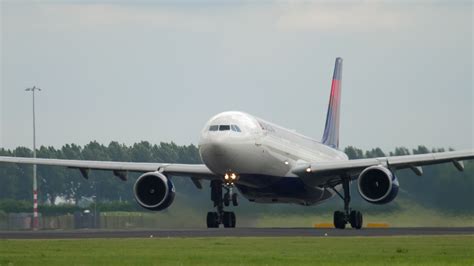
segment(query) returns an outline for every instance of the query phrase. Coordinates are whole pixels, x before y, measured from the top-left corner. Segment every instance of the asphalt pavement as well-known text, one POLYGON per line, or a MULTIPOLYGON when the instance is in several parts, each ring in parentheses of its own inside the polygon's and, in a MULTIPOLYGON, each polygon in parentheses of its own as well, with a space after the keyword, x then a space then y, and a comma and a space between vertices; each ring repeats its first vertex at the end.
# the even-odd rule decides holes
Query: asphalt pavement
POLYGON ((139 230, 134 229, 130 230, 98 230, 92 229, 70 230, 51 230, 29 231, 0 231, 0 239, 69 239, 92 238, 132 238, 175 237, 183 238, 192 237, 287 237, 291 236, 306 237, 367 237, 390 236, 418 236, 441 235, 474 235, 474 227, 419 227, 417 228, 364 228, 360 230, 351 229, 315 228, 229 228, 207 229, 161 229, 139 230))

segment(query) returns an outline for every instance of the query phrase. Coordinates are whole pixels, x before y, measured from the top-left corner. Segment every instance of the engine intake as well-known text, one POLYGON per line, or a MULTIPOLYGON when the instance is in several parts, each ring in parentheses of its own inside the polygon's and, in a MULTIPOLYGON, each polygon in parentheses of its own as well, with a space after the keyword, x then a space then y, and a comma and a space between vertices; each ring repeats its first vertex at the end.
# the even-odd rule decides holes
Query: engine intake
POLYGON ((134 188, 134 192, 135 198, 139 205, 145 208, 150 210, 159 211, 165 209, 170 206, 174 199, 175 195, 175 189, 173 184, 170 179, 163 174, 159 172, 149 172, 140 176, 135 183, 134 188))
POLYGON ((365 169, 360 173, 358 180, 358 190, 361 196, 367 201, 374 204, 385 204, 391 202, 397 196, 399 187, 399 183, 397 178, 390 170, 383 166, 378 165, 376 166, 372 166, 365 169))

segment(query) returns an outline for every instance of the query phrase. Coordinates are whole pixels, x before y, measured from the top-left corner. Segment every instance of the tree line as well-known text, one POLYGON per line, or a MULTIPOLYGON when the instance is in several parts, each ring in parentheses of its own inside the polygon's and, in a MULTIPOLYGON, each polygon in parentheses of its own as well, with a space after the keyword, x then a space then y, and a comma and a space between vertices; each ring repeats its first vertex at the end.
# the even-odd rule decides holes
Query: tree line
MULTIPOLYGON (((399 170, 396 174, 399 178, 401 189, 399 197, 413 200, 430 207, 450 211, 474 212, 474 166, 473 162, 465 161, 465 172, 458 172, 451 163, 424 167, 424 176, 418 177, 409 170, 399 170)), ((133 202, 132 186, 139 174, 130 172, 128 181, 124 182, 113 176, 110 171, 92 171, 88 181, 83 177, 77 169, 69 169, 62 167, 38 166, 39 203, 55 205, 57 197, 72 203, 79 203, 82 198, 92 198, 100 202, 120 201, 125 202, 133 202)), ((37 157, 44 158, 140 162, 155 162, 201 164, 198 148, 194 145, 177 145, 173 142, 169 143, 152 144, 146 141, 139 142, 130 146, 113 141, 106 145, 93 141, 86 145, 67 144, 59 148, 41 146, 37 151, 37 157)), ((31 201, 32 197, 32 166, 6 163, 0 163, 0 200, 10 199, 31 201)), ((386 153, 379 148, 364 151, 355 147, 350 146, 343 149, 350 159, 367 158, 439 152, 446 151, 442 149, 429 149, 424 146, 419 146, 415 149, 410 150, 404 147, 398 147, 393 151, 386 153)), ((201 192, 195 188, 191 181, 185 178, 174 178, 174 182, 179 196, 189 199, 190 205, 209 201, 208 188, 201 192)), ((33 152, 27 147, 19 147, 12 150, 0 148, 0 156, 8 156, 31 157, 33 152)), ((357 193, 356 186, 352 186, 353 193, 357 193)), ((363 202, 359 199, 354 197, 356 201, 363 202)))
MULTIPOLYGON (((60 197, 73 202, 77 202, 83 197, 90 197, 95 196, 102 200, 128 200, 132 199, 131 189, 134 181, 139 174, 129 173, 129 181, 124 182, 114 177, 110 171, 92 171, 89 180, 84 179, 78 170, 61 167, 45 166, 38 165, 38 179, 39 201, 54 204, 56 198, 60 197)), ((201 162, 197 147, 193 145, 185 146, 179 146, 173 143, 161 143, 157 145, 153 145, 148 142, 144 141, 129 146, 112 141, 109 145, 103 145, 93 141, 83 147, 73 144, 67 144, 59 149, 42 146, 37 150, 37 158, 50 158, 84 160, 119 161, 130 162, 159 162, 196 164, 201 162)), ((32 196, 32 165, 11 164, 5 163, 0 165, 0 199, 30 200, 32 196)), ((0 149, 0 156, 32 157, 32 150, 25 147, 19 147, 13 150, 0 149)))

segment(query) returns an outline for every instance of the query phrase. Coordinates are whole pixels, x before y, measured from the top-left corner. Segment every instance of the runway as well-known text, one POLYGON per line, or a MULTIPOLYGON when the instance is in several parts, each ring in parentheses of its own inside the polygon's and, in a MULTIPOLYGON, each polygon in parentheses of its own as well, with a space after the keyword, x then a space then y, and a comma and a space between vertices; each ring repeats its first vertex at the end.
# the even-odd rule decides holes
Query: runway
POLYGON ((70 230, 66 231, 62 230, 46 231, 0 231, 0 239, 70 239, 93 238, 164 238, 173 237, 177 238, 198 237, 288 237, 292 236, 305 237, 368 237, 391 236, 418 236, 441 235, 474 235, 474 227, 453 228, 441 227, 425 227, 421 228, 368 228, 360 230, 349 229, 341 230, 337 229, 309 228, 237 228, 227 229, 223 228, 219 229, 182 229, 140 230, 70 230))

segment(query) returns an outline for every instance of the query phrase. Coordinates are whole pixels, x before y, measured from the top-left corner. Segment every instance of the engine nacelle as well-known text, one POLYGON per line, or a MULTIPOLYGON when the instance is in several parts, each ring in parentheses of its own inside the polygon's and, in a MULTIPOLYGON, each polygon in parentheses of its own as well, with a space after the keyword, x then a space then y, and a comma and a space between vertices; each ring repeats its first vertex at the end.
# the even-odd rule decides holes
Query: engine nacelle
POLYGON ((360 173, 358 180, 358 190, 361 196, 367 201, 374 204, 385 204, 391 202, 397 196, 399 187, 399 183, 397 178, 390 170, 382 166, 378 165, 376 166, 372 166, 365 169, 360 173))
POLYGON ((135 183, 134 188, 134 192, 135 198, 139 205, 145 208, 150 210, 159 211, 165 209, 170 206, 174 199, 175 195, 175 189, 173 184, 170 179, 163 174, 159 172, 149 172, 140 176, 135 183))

